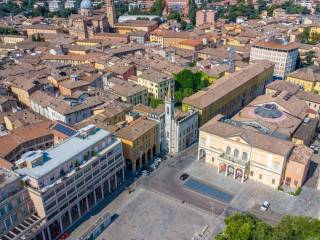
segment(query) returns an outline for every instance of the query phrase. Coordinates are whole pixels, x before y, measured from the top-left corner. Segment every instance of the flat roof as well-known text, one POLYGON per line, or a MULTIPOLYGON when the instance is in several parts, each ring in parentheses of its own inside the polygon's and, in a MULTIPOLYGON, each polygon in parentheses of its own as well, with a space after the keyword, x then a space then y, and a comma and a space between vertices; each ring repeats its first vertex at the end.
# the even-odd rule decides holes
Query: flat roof
MULTIPOLYGON (((29 176, 33 178, 38 179, 42 177, 50 172, 59 166, 65 163, 87 149, 108 136, 112 134, 111 133, 100 128, 96 128, 95 132, 84 138, 79 137, 79 132, 75 135, 71 137, 63 142, 55 146, 54 147, 43 152, 44 163, 38 166, 31 168, 23 168, 15 170, 18 174, 23 175, 29 176)), ((27 160, 30 159, 30 160, 34 158, 34 155, 30 154, 30 155, 23 159, 27 160)))

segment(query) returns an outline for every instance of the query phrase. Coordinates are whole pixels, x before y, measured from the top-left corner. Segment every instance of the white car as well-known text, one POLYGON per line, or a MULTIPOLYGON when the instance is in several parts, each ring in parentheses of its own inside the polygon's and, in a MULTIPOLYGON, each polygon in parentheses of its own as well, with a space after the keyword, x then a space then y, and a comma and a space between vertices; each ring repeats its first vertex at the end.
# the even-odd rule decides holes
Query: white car
POLYGON ((151 173, 147 170, 143 170, 142 173, 143 176, 147 176, 151 173))
POLYGON ((157 158, 153 161, 156 163, 161 163, 162 161, 160 157, 157 158))
POLYGON ((270 205, 271 204, 267 201, 266 201, 260 206, 260 210, 264 212, 265 212, 269 209, 270 205))

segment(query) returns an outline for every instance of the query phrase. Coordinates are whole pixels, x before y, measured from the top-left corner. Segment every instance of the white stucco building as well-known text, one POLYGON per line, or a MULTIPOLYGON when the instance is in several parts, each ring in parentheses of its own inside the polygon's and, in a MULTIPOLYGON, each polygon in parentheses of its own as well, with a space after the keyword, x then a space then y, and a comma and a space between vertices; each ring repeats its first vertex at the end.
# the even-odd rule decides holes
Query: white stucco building
POLYGON ((177 153, 189 147, 198 140, 199 116, 198 111, 183 112, 180 110, 175 110, 174 106, 175 102, 172 96, 170 88, 167 95, 165 99, 165 148, 167 152, 172 154, 177 153))
POLYGON ((267 60, 271 61, 275 63, 274 74, 274 79, 284 79, 285 76, 295 70, 298 54, 298 47, 297 43, 293 42, 288 43, 282 40, 278 39, 268 40, 260 41, 256 42, 251 48, 250 53, 250 62, 257 60, 267 60))

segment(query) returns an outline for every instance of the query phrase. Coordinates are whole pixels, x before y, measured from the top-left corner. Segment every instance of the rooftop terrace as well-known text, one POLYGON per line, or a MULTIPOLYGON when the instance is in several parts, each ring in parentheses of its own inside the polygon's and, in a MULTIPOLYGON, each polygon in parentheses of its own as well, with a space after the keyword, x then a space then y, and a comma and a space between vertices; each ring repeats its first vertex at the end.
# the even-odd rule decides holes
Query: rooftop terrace
POLYGON ((23 155, 22 159, 18 160, 15 164, 20 164, 24 161, 29 161, 33 162, 41 155, 43 159, 42 163, 31 168, 27 168, 27 167, 15 170, 17 173, 31 177, 37 180, 55 169, 61 165, 67 162, 81 153, 85 151, 90 147, 101 141, 111 135, 111 133, 99 128, 95 128, 92 133, 84 137, 82 136, 81 131, 86 128, 80 129, 78 133, 61 143, 48 150, 41 152, 29 152, 23 155))

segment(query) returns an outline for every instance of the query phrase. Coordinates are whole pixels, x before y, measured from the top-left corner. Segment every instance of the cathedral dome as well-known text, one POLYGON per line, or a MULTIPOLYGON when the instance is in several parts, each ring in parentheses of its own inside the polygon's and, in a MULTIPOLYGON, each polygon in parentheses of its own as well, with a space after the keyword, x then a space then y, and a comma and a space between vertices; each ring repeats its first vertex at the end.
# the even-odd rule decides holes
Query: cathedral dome
POLYGON ((91 0, 82 0, 80 5, 80 9, 93 9, 93 4, 91 0))

